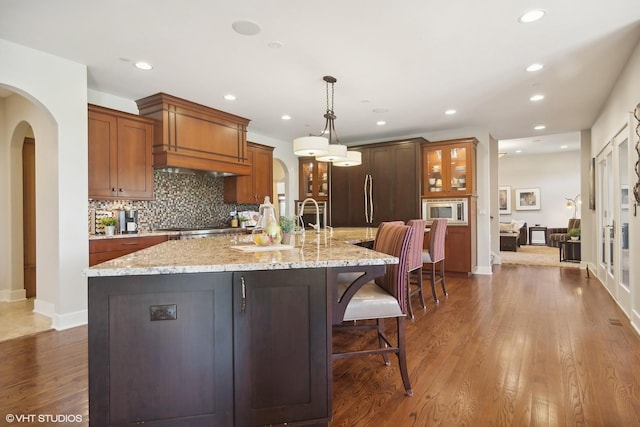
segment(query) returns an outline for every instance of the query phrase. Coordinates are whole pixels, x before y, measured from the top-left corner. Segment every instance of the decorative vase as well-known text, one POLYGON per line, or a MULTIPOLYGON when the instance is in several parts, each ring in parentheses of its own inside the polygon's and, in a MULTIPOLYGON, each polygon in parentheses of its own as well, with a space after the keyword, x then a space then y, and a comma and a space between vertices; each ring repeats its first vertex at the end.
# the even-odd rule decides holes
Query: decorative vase
POLYGON ((105 226, 105 232, 106 236, 114 236, 115 234, 115 226, 105 226))
POLYGON ((264 203, 260 205, 259 209, 260 215, 257 226, 252 232, 254 244, 255 243, 262 246, 274 244, 280 244, 282 240, 282 235, 281 228, 275 217, 275 210, 273 206, 270 202, 269 196, 265 196, 264 203))
POLYGON ((290 232, 286 232, 282 234, 282 244, 289 245, 294 241, 294 234, 290 232))

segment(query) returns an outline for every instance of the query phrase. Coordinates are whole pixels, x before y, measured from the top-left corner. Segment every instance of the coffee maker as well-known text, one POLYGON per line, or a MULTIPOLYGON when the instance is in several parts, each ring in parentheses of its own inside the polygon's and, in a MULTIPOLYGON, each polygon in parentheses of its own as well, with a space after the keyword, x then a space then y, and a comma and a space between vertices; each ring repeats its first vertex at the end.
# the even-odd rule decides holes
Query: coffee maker
POLYGON ((138 211, 133 209, 127 209, 123 210, 119 210, 117 215, 119 227, 119 232, 122 234, 133 234, 138 233, 138 211))

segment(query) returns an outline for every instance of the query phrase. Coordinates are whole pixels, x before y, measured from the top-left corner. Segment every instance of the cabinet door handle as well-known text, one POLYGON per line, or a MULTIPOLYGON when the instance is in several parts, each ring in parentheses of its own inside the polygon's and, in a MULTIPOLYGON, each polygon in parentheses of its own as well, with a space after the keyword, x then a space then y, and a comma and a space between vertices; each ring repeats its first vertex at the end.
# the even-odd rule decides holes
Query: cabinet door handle
POLYGON ((123 192, 123 189, 121 188, 120 187, 118 191, 120 192, 123 192))
POLYGON ((369 210, 368 205, 368 191, 367 193, 369 174, 365 175, 363 192, 364 194, 364 205, 365 223, 369 224, 369 218, 368 214, 369 210))
POLYGON ((374 207, 372 193, 373 180, 372 175, 369 175, 369 200, 370 208, 369 219, 370 223, 373 223, 374 219, 374 207))
POLYGON ((241 293, 242 297, 241 304, 241 314, 244 314, 246 310, 246 289, 245 280, 244 276, 241 276, 240 281, 241 279, 241 293))
POLYGON ((139 245, 139 242, 125 242, 127 243, 122 243, 123 246, 135 246, 139 245))

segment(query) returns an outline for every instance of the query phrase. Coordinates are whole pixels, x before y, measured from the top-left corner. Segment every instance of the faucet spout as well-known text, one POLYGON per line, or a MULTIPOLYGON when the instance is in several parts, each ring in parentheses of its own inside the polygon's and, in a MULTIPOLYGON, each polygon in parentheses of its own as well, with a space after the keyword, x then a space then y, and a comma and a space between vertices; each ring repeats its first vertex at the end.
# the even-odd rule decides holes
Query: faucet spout
POLYGON ((298 214, 299 220, 303 231, 304 229, 304 223, 303 216, 305 209, 306 203, 310 201, 315 205, 316 215, 316 223, 314 224, 309 223, 310 226, 315 229, 316 233, 318 234, 320 233, 320 229, 319 206, 316 200, 312 198, 305 198, 300 206, 300 210, 298 214))

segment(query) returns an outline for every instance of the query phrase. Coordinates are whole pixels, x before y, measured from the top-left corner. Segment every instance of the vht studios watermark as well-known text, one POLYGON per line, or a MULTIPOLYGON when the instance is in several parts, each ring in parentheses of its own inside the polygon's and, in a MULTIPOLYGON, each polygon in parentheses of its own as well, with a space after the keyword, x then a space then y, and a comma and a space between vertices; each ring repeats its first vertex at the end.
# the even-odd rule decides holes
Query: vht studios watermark
POLYGON ((81 423, 83 419, 82 415, 74 414, 7 414, 5 417, 6 422, 11 423, 81 423))

